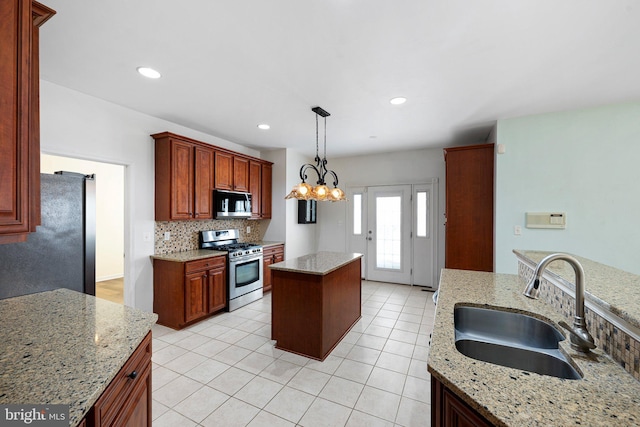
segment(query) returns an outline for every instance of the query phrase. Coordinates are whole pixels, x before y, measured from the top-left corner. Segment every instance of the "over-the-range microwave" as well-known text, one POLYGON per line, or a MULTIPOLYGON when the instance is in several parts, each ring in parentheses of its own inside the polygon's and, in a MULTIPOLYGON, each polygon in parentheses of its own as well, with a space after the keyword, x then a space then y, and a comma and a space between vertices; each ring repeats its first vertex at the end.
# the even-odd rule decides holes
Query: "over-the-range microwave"
POLYGON ((214 215, 215 219, 249 218, 251 217, 251 193, 220 190, 213 190, 213 201, 214 215))

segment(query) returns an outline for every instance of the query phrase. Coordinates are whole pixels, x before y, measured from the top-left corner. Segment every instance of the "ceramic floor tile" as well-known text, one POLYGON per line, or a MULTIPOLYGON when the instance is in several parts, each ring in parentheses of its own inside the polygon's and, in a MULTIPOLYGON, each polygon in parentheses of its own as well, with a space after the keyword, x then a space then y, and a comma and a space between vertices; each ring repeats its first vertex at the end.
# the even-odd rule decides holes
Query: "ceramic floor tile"
POLYGON ((333 376, 325 386, 319 395, 322 398, 352 408, 354 407, 365 385, 353 381, 333 376))
POLYGON ((404 321, 397 321, 394 327, 396 329, 405 331, 409 332, 418 333, 420 330, 421 325, 416 323, 404 321))
POLYGON ((270 365, 265 368, 259 375, 265 378, 275 381, 279 383, 284 384, 288 383, 302 368, 301 366, 279 359, 277 359, 270 365))
POLYGON ((423 361, 428 361, 429 350, 429 346, 417 345, 416 344, 412 358, 423 361))
POLYGON ((372 335, 384 338, 388 338, 392 331, 392 328, 384 327, 375 325, 371 325, 365 330, 364 334, 372 335))
POLYGON ((319 398, 317 398, 312 404, 298 424, 303 427, 327 427, 344 426, 348 420, 351 413, 351 409, 329 401, 319 398))
POLYGON ((165 413, 170 410, 170 408, 157 401, 153 398, 152 407, 152 420, 156 420, 159 417, 165 413))
POLYGON ((198 425, 196 423, 173 410, 169 410, 159 417, 153 421, 153 427, 174 427, 178 426, 183 427, 195 427, 198 425))
POLYGON ((422 402, 426 404, 430 404, 431 400, 431 384, 429 380, 408 376, 406 380, 405 386, 404 390, 402 394, 405 397, 422 402))
POLYGON ((270 341, 268 338, 259 335, 251 334, 236 342, 235 345, 244 348, 254 351, 270 341))
POLYGON ((179 377, 153 392, 153 398, 163 404, 171 408, 204 386, 200 383, 184 376, 179 376, 179 377))
POLYGON ((152 392, 158 389, 179 377, 181 375, 173 371, 162 366, 158 366, 157 368, 153 370, 152 377, 152 392))
POLYGON ((232 344, 236 343, 249 335, 249 333, 241 330, 235 329, 231 329, 231 330, 223 334, 216 337, 218 340, 232 344))
POLYGON ((310 360, 304 367, 312 369, 328 374, 333 375, 343 361, 345 359, 331 354, 324 361, 310 360))
POLYGON ((403 342, 415 345, 417 340, 418 335, 417 333, 409 332, 395 329, 390 333, 389 339, 403 342))
POLYGON ((351 360, 369 364, 374 366, 376 362, 381 352, 382 351, 355 345, 345 358, 351 360))
POLYGON ((204 384, 208 383, 231 367, 228 365, 218 361, 210 359, 206 359, 204 362, 188 371, 184 375, 188 377, 204 384))
POLYGON ((410 366, 408 371, 408 375, 411 376, 427 380, 430 380, 430 375, 428 371, 427 362, 422 360, 412 359, 410 363, 410 366))
MULTIPOLYGON (((395 425, 390 422, 356 410, 354 410, 351 415, 345 427, 392 427, 395 425)), ((416 426, 424 427, 430 424, 421 424, 416 426)))
POLYGON ((287 385, 298 390, 317 396, 321 391, 329 380, 331 376, 322 372, 303 367, 288 383, 287 385))
POLYGON ((397 320, 407 322, 413 323, 420 324, 422 320, 422 316, 406 313, 401 313, 397 320))
POLYGON ((398 410, 401 397, 398 395, 371 387, 365 386, 356 404, 355 409, 360 411, 383 419, 392 422, 395 420, 398 410))
POLYGON ((207 358, 199 354, 191 352, 188 352, 172 360, 164 365, 165 367, 181 374, 183 374, 204 362, 207 358))
POLYGON ((255 351, 275 358, 279 358, 286 353, 282 350, 275 348, 275 345, 273 341, 270 340, 266 342, 255 351))
POLYGON ((211 340, 197 347, 193 351, 196 353, 203 355, 207 357, 212 357, 231 346, 230 344, 215 339, 211 339, 211 340))
POLYGON ((235 364, 249 355, 252 351, 233 345, 216 354, 212 359, 231 365, 235 364))
POLYGON ((374 367, 367 381, 366 385, 396 394, 401 396, 407 376, 390 370, 374 367))
POLYGON ((386 344, 387 338, 380 337, 366 334, 362 334, 361 338, 354 344, 364 347, 372 348, 376 350, 382 350, 386 344))
POLYGON ((158 324, 154 324, 152 327, 152 335, 154 339, 160 338, 161 336, 174 332, 174 330, 165 326, 158 324))
POLYGON ((188 352, 186 349, 171 344, 157 351, 154 350, 152 354, 152 361, 160 365, 164 365, 174 359, 188 352))
POLYGON ((175 343, 192 335, 193 335, 193 332, 186 330, 182 330, 178 331, 173 331, 165 334, 159 337, 158 338, 158 339, 166 342, 171 344, 175 344, 175 343))
POLYGON ((243 359, 237 363, 236 363, 235 367, 257 375, 276 360, 272 357, 257 352, 253 352, 243 359))
POLYGON ((232 329, 218 324, 213 324, 208 327, 198 332, 200 334, 211 338, 215 338, 231 330, 232 329))
POLYGON ((419 427, 427 425, 430 421, 431 417, 431 405, 421 402, 402 397, 396 419, 396 425, 404 427, 419 427))
POLYGON ((259 408, 263 408, 283 387, 281 384, 262 377, 256 376, 233 396, 236 398, 259 408))
MULTIPOLYGON (((259 409, 247 403, 232 397, 228 400, 201 422, 201 425, 205 427, 218 427, 222 426, 227 427, 245 427, 260 411, 259 409)), ((176 424, 172 427, 182 426, 180 424, 176 424)))
POLYGON ((373 366, 359 362, 354 361, 345 359, 335 373, 336 376, 363 384, 365 384, 373 368, 373 366))
POLYGON ((382 314, 380 314, 374 318, 371 322, 372 325, 381 326, 391 328, 393 328, 396 323, 396 319, 394 318, 390 318, 382 316, 382 314))
POLYGON ((212 388, 205 386, 198 390, 188 397, 173 407, 173 410, 198 423, 205 419, 210 414, 230 398, 231 397, 212 388))
POLYGON ((399 312, 385 309, 382 309, 378 312, 377 317, 380 318, 385 318, 390 319, 396 321, 399 317, 400 313, 399 312))
POLYGON ((298 423, 298 422, 311 405, 315 399, 315 397, 307 393, 285 386, 267 405, 264 409, 269 412, 294 423, 298 423))
POLYGON ((279 359, 282 360, 299 365, 300 366, 305 366, 308 361, 312 359, 296 354, 284 351, 282 355, 281 355, 279 359))
POLYGON ((406 357, 401 356, 385 352, 382 352, 376 363, 376 366, 387 369, 407 375, 411 359, 406 357))
POLYGON ((234 394, 243 387, 255 377, 254 375, 234 367, 231 367, 208 383, 208 385, 226 394, 230 395, 234 394))
POLYGON ((383 349, 384 352, 395 354, 402 356, 411 358, 415 349, 415 345, 391 339, 389 339, 386 343, 383 349))
POLYGON ((176 342, 175 345, 184 348, 188 350, 192 350, 211 341, 211 338, 200 334, 195 333, 181 340, 176 342))
POLYGON ((260 411, 256 417, 246 426, 249 427, 294 427, 295 424, 277 416, 265 411, 260 411))

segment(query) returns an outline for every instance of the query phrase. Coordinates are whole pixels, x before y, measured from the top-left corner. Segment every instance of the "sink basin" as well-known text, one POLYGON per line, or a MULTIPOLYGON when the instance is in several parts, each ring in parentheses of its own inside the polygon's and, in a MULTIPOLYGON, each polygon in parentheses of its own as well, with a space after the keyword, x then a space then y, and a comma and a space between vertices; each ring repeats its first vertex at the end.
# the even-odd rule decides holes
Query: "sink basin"
POLYGON ((529 315, 495 309, 462 305, 454 308, 455 343, 457 350, 467 357, 503 366, 555 377, 569 379, 581 379, 582 375, 573 367, 568 358, 560 351, 558 343, 565 339, 562 333, 549 323, 529 315))

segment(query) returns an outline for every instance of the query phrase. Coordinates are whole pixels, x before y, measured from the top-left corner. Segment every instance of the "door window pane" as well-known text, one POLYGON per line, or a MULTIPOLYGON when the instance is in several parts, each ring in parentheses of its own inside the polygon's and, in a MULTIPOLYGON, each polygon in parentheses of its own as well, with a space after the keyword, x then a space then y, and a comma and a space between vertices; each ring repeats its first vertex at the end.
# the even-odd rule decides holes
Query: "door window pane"
POLYGON ((424 191, 417 192, 416 208, 417 228, 416 233, 418 237, 428 237, 428 226, 429 204, 428 192, 424 191))
POLYGON ((354 220, 353 225, 353 235, 362 235, 362 194, 353 194, 353 204, 354 208, 353 217, 354 220))
POLYGON ((376 219, 377 223, 376 230, 376 246, 377 250, 376 263, 377 268, 394 269, 400 270, 401 266, 401 196, 376 197, 376 219))

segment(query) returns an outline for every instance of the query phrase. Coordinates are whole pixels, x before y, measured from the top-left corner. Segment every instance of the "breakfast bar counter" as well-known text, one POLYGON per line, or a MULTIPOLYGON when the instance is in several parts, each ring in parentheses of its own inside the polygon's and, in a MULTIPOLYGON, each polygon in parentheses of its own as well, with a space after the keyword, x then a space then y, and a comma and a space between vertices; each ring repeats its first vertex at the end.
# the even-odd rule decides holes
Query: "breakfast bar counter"
POLYGON ((272 277, 272 339, 278 342, 275 347, 323 361, 333 349, 361 317, 361 253, 318 252, 271 265, 272 277))

